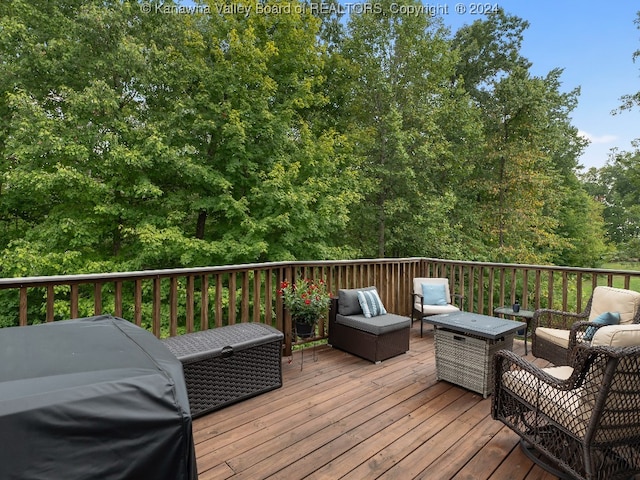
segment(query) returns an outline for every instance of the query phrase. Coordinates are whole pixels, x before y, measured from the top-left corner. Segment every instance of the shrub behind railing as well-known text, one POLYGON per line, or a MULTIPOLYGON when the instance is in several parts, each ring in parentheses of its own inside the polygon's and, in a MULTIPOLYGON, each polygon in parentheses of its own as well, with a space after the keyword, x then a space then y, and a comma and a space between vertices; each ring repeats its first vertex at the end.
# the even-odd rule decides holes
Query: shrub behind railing
MULTIPOLYGON (((640 272, 632 271, 458 261, 428 258, 405 258, 401 259, 366 259, 341 261, 283 262, 117 273, 0 279, 0 325, 7 326, 34 324, 108 313, 125 318, 161 337, 172 336, 242 322, 262 322, 273 326, 285 334, 285 353, 289 353, 296 340, 292 336, 290 319, 277 293, 281 281, 299 278, 325 279, 330 291, 335 294, 339 288, 353 288, 376 285, 387 310, 402 315, 410 315, 412 279, 420 276, 449 277, 452 292, 464 295, 464 309, 490 315, 495 307, 512 304, 517 298, 524 309, 550 307, 562 310, 582 311, 595 285, 611 285, 629 289, 632 281, 640 281, 640 272)), ((327 338, 327 325, 324 319, 319 323, 317 336, 309 341, 327 338)))

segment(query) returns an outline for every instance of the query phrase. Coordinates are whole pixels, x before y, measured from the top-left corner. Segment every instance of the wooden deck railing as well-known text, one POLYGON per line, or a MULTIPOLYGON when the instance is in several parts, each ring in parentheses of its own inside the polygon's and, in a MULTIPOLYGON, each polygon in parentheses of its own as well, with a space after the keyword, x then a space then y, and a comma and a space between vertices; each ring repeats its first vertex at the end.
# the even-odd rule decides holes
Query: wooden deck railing
MULTIPOLYGON (((610 285, 633 289, 632 280, 640 281, 640 272, 531 265, 503 264, 446 260, 429 258, 406 258, 303 262, 278 262, 212 267, 98 274, 0 279, 0 325, 25 325, 108 313, 125 318, 151 331, 158 337, 170 336, 242 322, 254 321, 273 325, 285 334, 285 353, 290 353, 293 342, 290 319, 277 293, 281 281, 303 277, 324 279, 333 294, 339 289, 376 285, 388 310, 403 315, 410 315, 412 278, 420 276, 449 277, 452 291, 464 295, 464 309, 489 314, 497 306, 511 304, 517 298, 524 308, 552 307, 564 310, 581 311, 596 285, 610 285)), ((320 324, 317 339, 326 338, 327 326, 323 320, 320 324)))

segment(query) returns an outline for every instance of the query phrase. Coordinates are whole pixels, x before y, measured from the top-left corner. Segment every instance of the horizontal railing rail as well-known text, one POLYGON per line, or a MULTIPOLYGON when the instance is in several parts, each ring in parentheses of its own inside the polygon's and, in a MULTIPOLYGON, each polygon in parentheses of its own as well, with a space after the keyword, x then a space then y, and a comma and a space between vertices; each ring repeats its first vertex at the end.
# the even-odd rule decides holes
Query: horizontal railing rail
MULTIPOLYGON (((262 322, 273 326, 285 334, 285 354, 289 354, 296 340, 293 336, 290 319, 277 292, 283 280, 293 281, 297 278, 324 279, 333 295, 340 289, 376 285, 387 310, 402 315, 410 315, 412 281, 414 277, 449 277, 452 292, 463 295, 463 309, 491 315, 495 307, 511 304, 517 299, 524 309, 551 308, 567 311, 581 311, 596 285, 607 285, 640 290, 640 271, 634 271, 462 261, 427 258, 403 258, 399 259, 362 259, 356 260, 279 262, 145 271, 0 279, 0 325, 26 325, 107 313, 124 318, 151 331, 158 337, 172 336, 242 322, 262 322)), ((319 322, 317 336, 306 341, 315 341, 327 338, 327 324, 324 319, 319 322)))

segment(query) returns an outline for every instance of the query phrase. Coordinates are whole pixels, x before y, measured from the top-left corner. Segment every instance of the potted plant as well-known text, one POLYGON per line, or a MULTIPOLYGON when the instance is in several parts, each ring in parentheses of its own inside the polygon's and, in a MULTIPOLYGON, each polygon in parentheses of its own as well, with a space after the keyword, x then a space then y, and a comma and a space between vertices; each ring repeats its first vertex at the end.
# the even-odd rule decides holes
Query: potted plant
POLYGON ((311 337, 315 331, 315 326, 318 320, 326 315, 328 307, 330 303, 330 295, 327 290, 325 282, 322 280, 315 281, 310 279, 302 279, 294 283, 290 283, 286 280, 282 282, 278 293, 283 300, 284 305, 289 311, 293 322, 294 322, 296 334, 301 337, 311 337))

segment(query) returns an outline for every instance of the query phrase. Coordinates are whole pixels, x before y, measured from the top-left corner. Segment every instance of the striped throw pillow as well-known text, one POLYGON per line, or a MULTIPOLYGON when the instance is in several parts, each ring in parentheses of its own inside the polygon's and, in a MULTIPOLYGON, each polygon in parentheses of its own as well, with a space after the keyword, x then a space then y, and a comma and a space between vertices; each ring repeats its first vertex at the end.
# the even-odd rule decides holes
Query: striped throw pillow
POLYGON ((359 290, 357 293, 358 300, 364 315, 367 319, 376 316, 383 315, 387 313, 376 290, 359 290))

